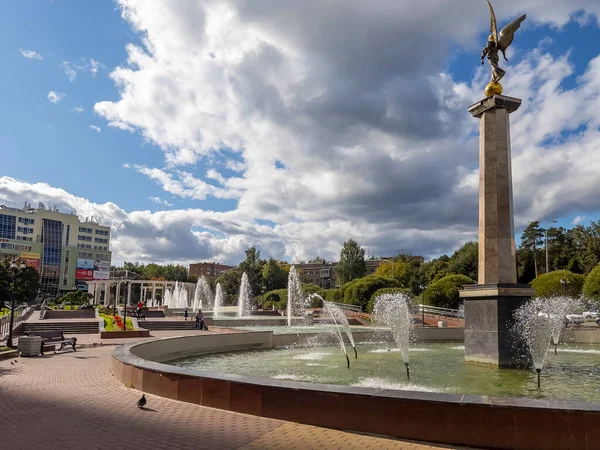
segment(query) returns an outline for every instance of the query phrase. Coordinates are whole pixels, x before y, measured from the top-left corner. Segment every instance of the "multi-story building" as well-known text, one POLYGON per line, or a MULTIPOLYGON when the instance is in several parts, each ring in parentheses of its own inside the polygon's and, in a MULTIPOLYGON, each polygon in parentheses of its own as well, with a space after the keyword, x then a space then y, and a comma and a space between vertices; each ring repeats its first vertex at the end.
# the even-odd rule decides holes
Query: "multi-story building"
POLYGON ((108 279, 111 261, 110 240, 110 228, 89 220, 82 222, 75 213, 61 213, 55 208, 48 209, 41 202, 36 210, 27 204, 21 209, 0 205, 0 258, 12 258, 19 257, 39 271, 41 288, 40 293, 42 297, 48 296, 54 297, 76 289, 87 290, 86 281, 97 279, 108 279))
MULTIPOLYGON (((316 285, 324 289, 339 287, 336 278, 336 269, 338 262, 326 262, 324 261, 319 263, 300 263, 294 264, 295 268, 301 272, 303 280, 316 285)), ((365 260, 365 275, 373 275, 377 269, 381 264, 393 260, 393 258, 383 259, 365 260)), ((422 262, 423 258, 420 256, 414 256, 415 260, 422 262)), ((287 266, 291 266, 291 264, 286 264, 287 266)))
POLYGON ((201 262, 203 263, 189 264, 189 272, 190 276, 194 277, 198 277, 202 276, 207 277, 216 277, 228 270, 235 268, 234 266, 227 265, 211 262, 201 262))

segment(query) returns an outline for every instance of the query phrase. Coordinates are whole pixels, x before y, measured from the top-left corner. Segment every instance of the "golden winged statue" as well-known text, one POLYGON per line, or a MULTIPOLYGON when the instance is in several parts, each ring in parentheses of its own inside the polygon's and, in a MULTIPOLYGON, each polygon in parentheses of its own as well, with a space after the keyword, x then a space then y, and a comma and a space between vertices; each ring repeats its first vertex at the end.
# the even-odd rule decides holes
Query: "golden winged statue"
POLYGON ((499 81, 504 77, 506 71, 499 67, 499 57, 498 52, 500 51, 507 62, 506 51, 513 41, 515 32, 520 28, 521 24, 526 18, 526 14, 524 14, 507 25, 498 33, 495 13, 490 0, 487 0, 489 5, 491 22, 490 25, 490 35, 486 46, 483 50, 481 57, 481 63, 484 64, 484 58, 487 56, 491 69, 491 80, 485 89, 485 95, 489 97, 493 95, 502 93, 503 88, 499 81))

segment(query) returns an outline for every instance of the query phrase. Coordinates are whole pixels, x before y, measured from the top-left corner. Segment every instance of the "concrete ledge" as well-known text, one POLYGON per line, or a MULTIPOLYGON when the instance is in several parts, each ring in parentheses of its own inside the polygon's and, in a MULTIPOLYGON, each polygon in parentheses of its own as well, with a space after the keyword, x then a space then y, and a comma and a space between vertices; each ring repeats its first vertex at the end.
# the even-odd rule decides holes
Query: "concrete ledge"
POLYGON ((337 429, 391 436, 398 438, 495 449, 542 450, 577 449, 588 450, 597 449, 600 441, 600 404, 520 398, 503 398, 474 395, 456 395, 314 384, 197 370, 166 365, 156 361, 171 359, 174 350, 178 356, 200 351, 205 353, 268 347, 272 338, 272 332, 251 332, 166 339, 120 346, 113 351, 112 372, 117 379, 145 392, 178 400, 242 413, 337 429))
POLYGON ((18 351, 16 350, 7 350, 9 351, 0 352, 0 361, 1 361, 14 358, 18 356, 18 351))
POLYGON ((466 285, 459 292, 460 297, 466 299, 466 300, 474 298, 496 297, 500 296, 505 297, 509 296, 520 297, 530 297, 535 296, 536 291, 527 284, 507 284, 500 283, 496 284, 488 284, 466 285))
POLYGON ((114 339, 131 338, 150 337, 150 330, 139 329, 141 330, 127 331, 100 331, 100 339, 114 339))

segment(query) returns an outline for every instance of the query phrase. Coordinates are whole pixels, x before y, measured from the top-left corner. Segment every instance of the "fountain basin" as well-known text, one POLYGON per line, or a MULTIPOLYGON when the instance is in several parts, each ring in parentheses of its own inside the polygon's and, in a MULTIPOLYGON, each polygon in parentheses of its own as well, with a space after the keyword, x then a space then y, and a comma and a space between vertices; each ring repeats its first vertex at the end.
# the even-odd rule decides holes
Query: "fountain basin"
POLYGON ((307 383, 172 366, 163 362, 194 355, 246 350, 271 349, 276 346, 278 337, 270 331, 204 335, 163 339, 120 346, 113 351, 113 373, 119 380, 145 392, 188 402, 249 414, 331 428, 386 435, 401 438, 486 448, 542 449, 594 449, 600 441, 600 405, 588 402, 548 400, 409 391, 390 389, 307 383))

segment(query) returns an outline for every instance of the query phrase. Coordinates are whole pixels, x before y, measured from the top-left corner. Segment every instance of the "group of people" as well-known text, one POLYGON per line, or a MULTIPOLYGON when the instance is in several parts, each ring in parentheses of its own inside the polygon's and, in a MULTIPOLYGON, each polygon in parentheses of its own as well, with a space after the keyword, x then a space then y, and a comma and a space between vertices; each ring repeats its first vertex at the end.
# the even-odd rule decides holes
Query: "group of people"
MULTIPOLYGON (((204 318, 205 319, 204 315, 200 309, 196 314, 195 319, 195 329, 198 330, 208 330, 208 326, 207 328, 204 318)), ((188 320, 188 308, 185 308, 184 313, 184 320, 188 320)))

